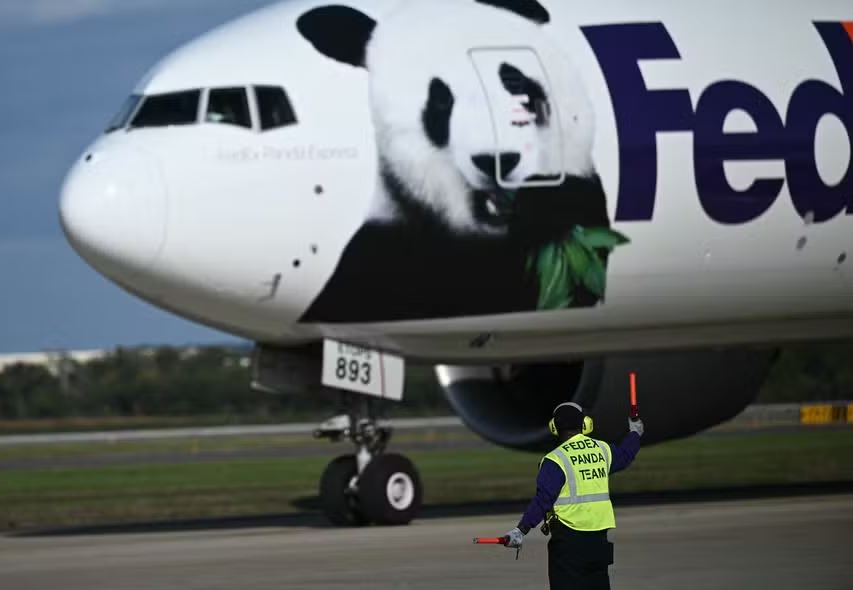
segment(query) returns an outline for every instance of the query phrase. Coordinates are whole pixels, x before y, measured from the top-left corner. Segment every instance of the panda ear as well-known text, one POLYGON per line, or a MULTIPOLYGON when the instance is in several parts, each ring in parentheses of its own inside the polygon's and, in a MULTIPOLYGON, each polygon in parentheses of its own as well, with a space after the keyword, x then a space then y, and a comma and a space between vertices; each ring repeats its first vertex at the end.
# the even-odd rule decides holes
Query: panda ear
POLYGON ((362 12, 346 6, 330 5, 314 8, 304 13, 297 20, 296 26, 300 33, 322 54, 332 59, 358 67, 365 67, 366 46, 376 25, 376 21, 362 12))
POLYGON ((511 11, 538 24, 545 24, 550 22, 550 15, 545 7, 536 0, 475 0, 479 3, 511 11))

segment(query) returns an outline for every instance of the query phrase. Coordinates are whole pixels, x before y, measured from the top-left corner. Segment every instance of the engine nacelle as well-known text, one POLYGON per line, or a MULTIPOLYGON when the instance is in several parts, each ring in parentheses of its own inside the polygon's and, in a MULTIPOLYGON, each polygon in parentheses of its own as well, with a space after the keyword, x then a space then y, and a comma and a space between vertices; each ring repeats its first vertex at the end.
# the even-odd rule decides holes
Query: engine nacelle
POLYGON ((685 437, 730 419, 754 400, 776 356, 776 350, 737 349, 713 351, 684 351, 650 354, 618 355, 572 362, 496 367, 436 366, 438 379, 451 405, 469 427, 487 440, 509 448, 544 452, 554 447, 555 441, 546 428, 553 408, 563 401, 575 401, 582 405, 595 419, 595 436, 615 443, 626 433, 629 410, 629 372, 637 372, 639 409, 645 425, 644 444, 685 437))

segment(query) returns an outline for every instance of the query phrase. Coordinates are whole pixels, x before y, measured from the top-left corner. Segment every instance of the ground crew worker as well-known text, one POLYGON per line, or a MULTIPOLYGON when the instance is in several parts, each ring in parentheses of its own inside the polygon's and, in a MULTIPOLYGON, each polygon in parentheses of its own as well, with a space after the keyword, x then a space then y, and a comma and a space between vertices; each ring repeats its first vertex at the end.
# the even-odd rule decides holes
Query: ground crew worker
POLYGON ((644 428, 641 419, 629 420, 629 433, 618 446, 612 447, 608 443, 585 436, 592 428, 591 418, 585 416, 582 407, 572 401, 556 406, 549 427, 562 443, 542 459, 537 479, 537 491, 516 528, 507 533, 506 547, 520 548, 525 534, 544 519, 543 532, 551 535, 548 547, 548 572, 551 590, 610 590, 608 566, 613 563, 613 547, 607 538, 607 530, 615 527, 614 513, 609 497, 609 475, 628 467, 638 452, 644 428))

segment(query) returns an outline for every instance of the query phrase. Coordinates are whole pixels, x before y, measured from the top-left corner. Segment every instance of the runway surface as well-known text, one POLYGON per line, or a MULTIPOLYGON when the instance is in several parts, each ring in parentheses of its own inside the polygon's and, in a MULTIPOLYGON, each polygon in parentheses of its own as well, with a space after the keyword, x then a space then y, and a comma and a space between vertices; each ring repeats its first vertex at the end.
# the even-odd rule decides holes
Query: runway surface
MULTIPOLYGON (((293 525, 246 528, 224 528, 190 532, 127 534, 117 533, 68 536, 0 537, 0 589, 171 589, 289 589, 312 588, 351 589, 448 590, 546 588, 546 540, 537 530, 528 535, 519 561, 513 560, 514 552, 501 547, 471 545, 472 536, 501 534, 516 524, 518 513, 500 515, 450 518, 425 518, 408 527, 341 530, 314 526, 295 520, 293 525)), ((610 535, 616 546, 616 563, 611 572, 613 589, 671 589, 710 590, 748 588, 792 589, 848 589, 853 587, 853 494, 790 498, 626 507, 617 510, 618 529, 610 535)))
MULTIPOLYGON (((71 432, 38 434, 0 435, 0 447, 45 444, 66 444, 70 443, 135 441, 172 439, 278 435, 311 435, 318 426, 316 422, 308 423, 292 423, 261 425, 221 426, 178 428, 160 428, 141 430, 125 430, 90 432, 71 432)), ((462 426, 462 420, 455 416, 411 418, 398 418, 393 421, 394 429, 399 430, 458 428, 462 426)))

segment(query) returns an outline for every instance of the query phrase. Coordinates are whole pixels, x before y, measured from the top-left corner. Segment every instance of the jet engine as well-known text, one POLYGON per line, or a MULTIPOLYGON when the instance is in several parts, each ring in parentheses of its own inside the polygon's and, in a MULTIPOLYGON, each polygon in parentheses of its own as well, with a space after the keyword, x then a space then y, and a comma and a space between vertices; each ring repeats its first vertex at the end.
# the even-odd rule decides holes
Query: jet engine
POLYGON ((639 410, 645 425, 644 444, 684 437, 723 422, 733 417, 754 400, 776 356, 776 350, 760 349, 734 349, 707 351, 683 351, 663 353, 618 355, 573 361, 492 367, 437 365, 436 374, 449 402, 469 428, 493 443, 515 449, 545 452, 554 446, 554 440, 547 429, 553 408, 563 401, 576 401, 595 419, 595 437, 614 442, 626 434, 629 411, 629 372, 637 372, 639 410))

